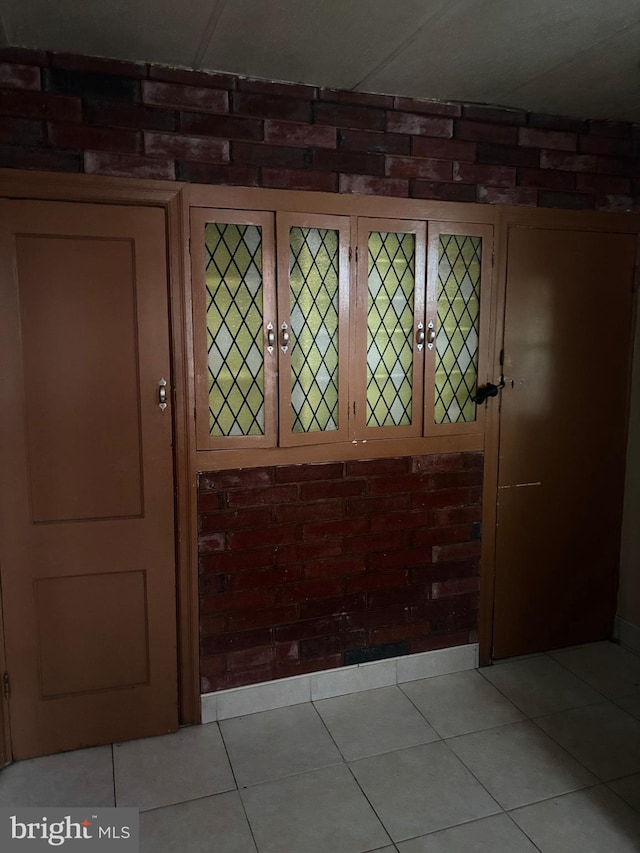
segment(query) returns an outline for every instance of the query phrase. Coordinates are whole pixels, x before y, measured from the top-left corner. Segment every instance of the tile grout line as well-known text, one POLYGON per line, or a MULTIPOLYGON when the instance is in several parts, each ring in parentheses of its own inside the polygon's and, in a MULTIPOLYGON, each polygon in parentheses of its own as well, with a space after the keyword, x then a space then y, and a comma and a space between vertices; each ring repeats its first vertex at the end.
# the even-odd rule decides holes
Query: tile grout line
MULTIPOLYGON (((489 669, 490 667, 477 668, 480 675, 509 701, 531 721, 534 717, 525 711, 516 701, 511 698, 497 685, 493 683, 483 671, 485 669, 489 669)), ((538 657, 545 657, 561 666, 563 670, 572 675, 588 687, 603 697, 603 700, 608 701, 606 696, 568 668, 564 666, 546 653, 544 653, 538 657)), ((589 705, 599 704, 601 700, 589 702, 584 705, 573 706, 549 713, 558 713, 565 710, 573 710, 579 707, 585 707, 589 705)), ((539 716, 545 716, 545 714, 540 714, 539 716)))
POLYGON ((245 803, 242 797, 239 788, 237 792, 246 821, 255 847, 256 853, 261 853, 260 849, 258 846, 257 840, 254 833, 254 830, 247 812, 245 803))
MULTIPOLYGON (((572 790, 542 798, 508 809, 502 806, 495 797, 486 787, 476 775, 472 769, 467 765, 461 757, 457 755, 449 745, 446 739, 444 742, 451 752, 464 766, 468 771, 488 793, 500 807, 501 810, 505 813, 516 810, 520 808, 525 808, 531 805, 535 805, 539 803, 549 801, 561 796, 565 796, 595 787, 606 783, 585 767, 566 750, 560 744, 556 744, 572 759, 597 779, 596 783, 591 783, 572 790)), ((466 735, 459 735, 458 737, 463 737, 466 735)), ((507 725, 517 725, 512 723, 507 725)), ((478 732, 469 734, 478 734, 478 732)), ((448 740, 453 740, 453 737, 448 740)), ((532 719, 530 722, 534 722, 532 719)))
MULTIPOLYGON (((445 738, 438 732, 421 709, 416 706, 411 697, 406 694, 402 688, 401 684, 394 685, 400 689, 403 695, 411 704, 427 723, 437 736, 435 740, 425 743, 413 745, 415 747, 400 747, 396 749, 380 753, 376 753, 370 756, 365 756, 359 759, 354 759, 352 763, 356 763, 356 761, 364 760, 377 757, 379 755, 386 755, 406 749, 414 748, 417 746, 427 746, 433 743, 444 743, 447 747, 452 755, 459 761, 498 807, 499 811, 493 814, 506 813, 504 809, 491 793, 459 757, 453 751, 448 745, 445 738)), ((346 764, 357 784, 386 831, 388 832, 387 828, 382 821, 382 819, 373 806, 359 782, 352 769, 349 762, 345 760, 346 764)), ((435 830, 431 833, 426 833, 427 836, 444 830, 453 828, 478 821, 494 815, 489 815, 481 818, 476 818, 446 827, 444 827, 440 830, 435 830)), ((426 837, 424 834, 406 839, 402 839, 403 842, 417 838, 426 837)), ((442 676, 430 676, 434 679, 442 676)), ((425 679, 416 679, 419 680, 429 680, 429 677, 425 679)), ((341 755, 343 753, 339 750, 341 755)))
POLYGON ((218 721, 216 719, 215 724, 219 732, 235 785, 235 791, 237 794, 242 808, 256 852, 257 853, 261 853, 258 846, 257 841, 255 837, 254 830, 247 812, 245 803, 241 795, 235 771, 222 729, 218 721))
POLYGON ((505 810, 504 813, 507 818, 529 841, 533 846, 538 853, 544 853, 544 851, 538 846, 524 829, 518 825, 514 818, 510 812, 505 810))
MULTIPOLYGON (((375 815, 384 831, 387 835, 391 844, 395 847, 395 842, 392 838, 389 831, 377 811, 360 784, 357 778, 353 772, 339 745, 333 737, 325 721, 315 705, 315 700, 310 700, 316 713, 320 719, 324 728, 335 745, 338 752, 343 760, 344 764, 366 801, 369 805, 374 815, 375 815)), ((339 697, 328 697, 331 698, 341 698, 339 697)), ((376 848, 379 850, 385 848, 376 848)))
MULTIPOLYGON (((574 755, 561 743, 553 735, 546 731, 538 724, 537 720, 542 719, 548 716, 553 716, 553 714, 541 715, 539 717, 530 719, 531 723, 536 726, 537 730, 548 737, 578 764, 598 780, 598 783, 607 785, 607 782, 593 770, 586 766, 586 764, 574 755)), ((600 705, 608 704, 613 705, 610 699, 604 702, 596 704, 600 705)), ((591 786, 588 785, 576 790, 583 790, 591 786)), ((595 705, 583 706, 581 707, 595 707, 595 705)), ((574 709, 567 709, 571 711, 580 709, 573 708, 574 709)), ((565 713, 564 711, 553 713, 565 713)))
MULTIPOLYGON (((441 740, 445 741, 452 738, 473 734, 498 728, 518 722, 522 722, 521 720, 517 720, 510 723, 500 723, 481 728, 459 733, 460 734, 446 736, 440 734, 434 723, 431 722, 427 716, 413 701, 410 696, 403 691, 406 698, 410 701, 431 727, 441 740)), ((515 704, 515 703, 502 694, 507 701, 515 707, 519 712, 524 713, 515 704)), ((446 677, 444 676, 433 676, 436 677, 446 677)))
MULTIPOLYGON (((591 684, 587 680, 557 659, 552 656, 551 652, 546 652, 545 655, 560 665, 564 669, 601 695, 608 701, 613 701, 613 699, 591 684)), ((566 649, 554 650, 558 652, 566 651, 566 649)), ((571 649, 576 647, 567 647, 571 649)), ((612 642, 610 641, 602 641, 605 642, 612 642)), ((612 644, 619 646, 619 644, 612 644)), ((583 648, 580 646, 576 648, 583 648)), ((623 698, 622 696, 618 698, 623 698)))
POLYGON ((236 775, 223 732, 221 727, 216 720, 215 724, 218 730, 232 775, 235 786, 235 790, 240 791, 236 775))
POLYGON ((497 799, 482 782, 477 776, 475 772, 467 765, 461 757, 456 754, 445 738, 443 742, 453 757, 461 763, 461 764, 473 778, 496 804, 501 812, 505 812, 506 811, 499 801, 497 799))
POLYGON ((117 807, 116 781, 115 762, 115 746, 113 743, 110 745, 111 749, 112 773, 113 797, 114 807, 117 807))

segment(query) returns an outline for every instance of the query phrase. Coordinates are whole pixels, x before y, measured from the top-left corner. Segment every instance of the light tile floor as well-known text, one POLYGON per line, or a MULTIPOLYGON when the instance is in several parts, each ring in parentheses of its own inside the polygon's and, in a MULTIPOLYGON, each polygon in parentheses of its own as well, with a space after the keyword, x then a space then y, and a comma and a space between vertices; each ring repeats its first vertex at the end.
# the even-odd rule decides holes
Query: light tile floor
POLYGON ((0 805, 128 805, 141 809, 142 852, 147 853, 457 853, 627 853, 640 851, 640 656, 611 643, 598 643, 505 662, 483 670, 455 673, 180 730, 177 734, 20 762, 0 772, 0 805))

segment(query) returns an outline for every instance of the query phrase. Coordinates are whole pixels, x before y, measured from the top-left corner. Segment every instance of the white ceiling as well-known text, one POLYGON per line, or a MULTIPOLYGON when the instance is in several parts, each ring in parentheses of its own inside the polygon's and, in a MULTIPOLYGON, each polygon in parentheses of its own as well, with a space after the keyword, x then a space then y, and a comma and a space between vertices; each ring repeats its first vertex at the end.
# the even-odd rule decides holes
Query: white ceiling
POLYGON ((571 116, 640 121, 640 0, 181 0, 3 0, 0 18, 6 44, 228 72, 261 78, 407 96, 495 104, 571 116))

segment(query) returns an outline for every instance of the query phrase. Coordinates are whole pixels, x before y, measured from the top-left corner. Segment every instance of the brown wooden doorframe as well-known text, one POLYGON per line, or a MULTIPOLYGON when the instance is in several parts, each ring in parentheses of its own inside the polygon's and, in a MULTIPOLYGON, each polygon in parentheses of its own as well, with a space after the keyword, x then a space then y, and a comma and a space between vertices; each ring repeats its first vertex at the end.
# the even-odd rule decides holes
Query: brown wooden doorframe
MULTIPOLYGON (((516 226, 545 228, 550 229, 624 233, 636 235, 640 234, 640 217, 636 215, 530 209, 504 207, 499 209, 495 236, 496 248, 494 279, 494 303, 492 310, 495 332, 492 336, 494 351, 491 360, 496 378, 501 374, 500 353, 503 345, 506 301, 508 234, 509 228, 516 226)), ((485 437, 485 472, 483 502, 483 531, 480 621, 479 625, 480 665, 490 665, 492 658, 495 588, 495 565, 498 475, 500 442, 500 427, 499 406, 494 406, 488 414, 485 437)), ((630 368, 626 384, 630 387, 630 368)))
MULTIPOLYGON (((0 688, 2 691, 2 695, 0 711, 0 768, 11 762, 12 757, 11 746, 11 736, 9 714, 9 706, 7 693, 4 684, 0 688)), ((2 600, 2 592, 0 588, 0 673, 6 673, 4 633, 4 626, 2 600)))
MULTIPOLYGON (((189 294, 184 275, 188 244, 185 233, 186 204, 183 191, 185 185, 178 183, 82 175, 63 175, 0 169, 0 198, 51 200, 160 207, 164 210, 167 233, 171 364, 174 383, 173 394, 174 468, 176 540, 176 590, 177 594, 179 719, 181 724, 200 723, 197 584, 197 522, 195 476, 195 456, 189 414, 193 412, 189 294)), ((5 723, 3 743, 8 744, 8 731, 5 723)))

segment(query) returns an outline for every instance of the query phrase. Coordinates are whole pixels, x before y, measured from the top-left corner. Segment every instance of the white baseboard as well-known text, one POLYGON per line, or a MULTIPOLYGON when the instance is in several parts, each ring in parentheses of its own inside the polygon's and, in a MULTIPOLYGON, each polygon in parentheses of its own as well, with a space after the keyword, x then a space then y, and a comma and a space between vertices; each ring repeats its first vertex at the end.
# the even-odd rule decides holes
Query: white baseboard
POLYGON ((478 644, 469 644, 451 648, 426 652, 271 681, 202 695, 201 700, 202 724, 244 715, 397 684, 429 677, 478 668, 478 644))
POLYGON ((616 617, 615 623, 614 634, 617 640, 623 645, 640 654, 640 627, 620 617, 616 617))

